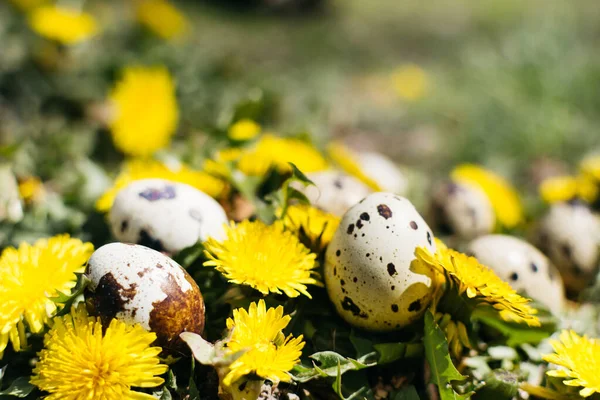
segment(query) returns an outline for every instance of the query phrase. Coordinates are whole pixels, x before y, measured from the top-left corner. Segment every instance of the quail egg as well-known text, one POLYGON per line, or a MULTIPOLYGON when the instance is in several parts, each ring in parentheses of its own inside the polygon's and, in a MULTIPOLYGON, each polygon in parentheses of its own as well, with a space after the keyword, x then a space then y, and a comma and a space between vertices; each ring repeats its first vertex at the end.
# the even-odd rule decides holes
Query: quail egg
POLYGON ((324 271, 325 282, 328 294, 337 311, 348 323, 364 329, 376 331, 387 331, 402 328, 420 317, 430 302, 434 286, 435 275, 431 269, 413 261, 416 247, 424 247, 435 253, 435 242, 431 230, 409 200, 391 193, 379 192, 370 195, 351 208, 344 216, 327 250, 324 271))
POLYGON ((200 334, 204 328, 205 310, 202 295, 196 283, 186 271, 173 260, 159 252, 140 245, 117 243, 110 243, 99 248, 93 253, 88 263, 86 274, 91 282, 86 291, 85 295, 91 314, 100 316, 104 325, 114 318, 131 323, 138 323, 144 328, 155 333, 157 337, 157 344, 168 352, 174 352, 183 347, 178 334, 188 331, 200 334))
POLYGON ((468 251, 472 254, 483 264, 493 269, 500 278, 507 282, 516 290, 523 293, 544 305, 554 314, 560 313, 564 305, 565 300, 563 283, 559 273, 555 266, 551 264, 547 257, 532 245, 521 239, 506 235, 495 234, 482 236, 471 242, 468 247, 468 251))
POLYGON ((363 173, 371 179, 384 191, 402 195, 406 194, 408 187, 408 179, 396 164, 384 155, 376 152, 362 152, 356 154, 358 163, 363 173))
POLYGON ((302 191, 308 198, 313 206, 335 215, 341 216, 352 206, 372 192, 370 188, 355 178, 343 172, 331 170, 307 174, 307 176, 315 185, 304 187, 297 185, 293 185, 298 189, 302 191))
POLYGON ((492 232, 494 228, 496 219, 492 205, 485 193, 476 187, 461 183, 451 182, 446 182, 438 187, 434 193, 431 208, 431 214, 434 226, 443 233, 454 234, 461 238, 470 239, 492 232))
POLYGON ((550 259, 559 270, 569 291, 578 292, 592 283, 596 274, 600 260, 600 220, 585 203, 577 201, 553 204, 548 213, 544 216, 539 225, 536 237, 538 246, 550 259))
POLYGON ((227 222, 227 217, 221 205, 208 195, 186 184, 159 179, 146 179, 133 182, 118 192, 109 214, 109 219, 112 232, 117 240, 125 242, 138 243, 162 251, 175 253, 194 244, 199 240, 204 241, 210 237, 221 239, 224 234, 224 226, 227 222))

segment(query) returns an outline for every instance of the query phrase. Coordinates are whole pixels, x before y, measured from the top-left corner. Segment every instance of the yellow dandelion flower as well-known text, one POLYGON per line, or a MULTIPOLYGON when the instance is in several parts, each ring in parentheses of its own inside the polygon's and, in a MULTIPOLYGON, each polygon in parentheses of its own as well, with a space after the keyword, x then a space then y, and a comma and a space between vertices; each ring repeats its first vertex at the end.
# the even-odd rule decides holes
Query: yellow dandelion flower
POLYGON ((93 251, 93 245, 71 238, 67 235, 59 235, 51 238, 38 240, 34 245, 23 243, 17 248, 9 247, 4 250, 0 257, 0 326, 0 357, 10 340, 14 349, 18 351, 26 345, 25 328, 25 321, 32 333, 40 333, 51 317, 56 311, 58 306, 51 298, 56 296, 60 293, 70 293, 72 288, 76 285, 76 273, 83 273, 85 269, 85 264, 93 251))
POLYGON ((427 74, 421 67, 414 65, 404 65, 397 68, 392 74, 392 84, 398 96, 407 101, 415 101, 424 97, 427 91, 429 84, 429 80, 427 74))
POLYGON ((261 129, 260 125, 253 121, 249 119, 243 119, 236 122, 229 128, 228 133, 228 137, 233 140, 241 141, 253 139, 260 133, 261 129))
POLYGON ((287 208, 284 223, 285 227, 298 234, 304 235, 313 243, 317 243, 321 249, 329 244, 340 222, 341 218, 308 205, 292 205, 287 208))
POLYGON ((204 266, 213 266, 225 276, 230 282, 248 285, 266 295, 270 292, 279 293, 284 293, 289 297, 296 297, 302 293, 310 298, 306 285, 319 283, 315 278, 316 256, 309 251, 292 232, 284 230, 283 224, 279 221, 269 227, 260 221, 251 222, 246 220, 237 225, 232 222, 226 230, 226 238, 220 242, 211 237, 204 243, 209 261, 204 262, 204 266))
POLYGON ((477 165, 469 164, 463 164, 456 167, 451 174, 452 179, 458 182, 479 187, 488 197, 492 205, 496 215, 497 220, 503 226, 507 228, 512 228, 520 224, 524 220, 522 206, 519 197, 516 191, 505 179, 498 175, 477 165))
POLYGON ((166 68, 160 67, 153 68, 139 67, 129 67, 124 70, 122 78, 111 91, 108 97, 115 114, 109 125, 115 146, 124 153, 131 156, 147 157, 159 150, 168 146, 177 126, 179 116, 179 112, 175 94, 175 84, 166 68))
POLYGON ((34 9, 35 8, 45 4, 48 3, 48 0, 10 0, 10 2, 19 8, 23 11, 29 11, 34 9))
POLYGON ((539 326, 540 322, 536 316, 537 310, 529 305, 530 300, 521 296, 507 283, 502 280, 489 268, 481 264, 474 258, 448 248, 438 241, 439 247, 434 255, 425 248, 417 248, 414 252, 418 261, 445 275, 448 281, 457 288, 459 294, 465 294, 470 299, 474 299, 479 303, 487 303, 496 309, 505 321, 524 322, 531 326, 539 326))
POLYGON ((582 160, 580 164, 580 170, 584 175, 588 176, 593 179, 597 182, 600 182, 600 154, 596 154, 587 157, 582 160))
POLYGON ((66 45, 71 45, 85 40, 96 34, 98 30, 95 19, 90 14, 67 8, 49 5, 35 8, 29 16, 29 23, 31 27, 35 32, 44 37, 66 45))
POLYGON ((201 171, 192 170, 185 165, 181 165, 178 169, 171 169, 161 162, 153 160, 138 159, 128 161, 115 180, 113 186, 104 193, 96 202, 96 210, 103 212, 107 212, 111 208, 115 198, 119 191, 134 181, 145 179, 158 178, 188 184, 209 195, 216 198, 222 194, 225 188, 225 183, 221 180, 201 171))
POLYGON ((273 167, 282 173, 291 171, 288 163, 294 163, 302 172, 307 173, 325 170, 328 166, 326 161, 319 151, 311 145, 303 141, 296 139, 277 137, 270 134, 264 134, 253 147, 244 151, 239 160, 238 167, 244 174, 251 176, 262 176, 266 174, 269 168, 273 167))
POLYGON ((68 399, 99 399, 110 400, 133 399, 155 399, 151 395, 130 390, 132 386, 145 388, 158 386, 165 381, 156 375, 164 374, 168 369, 167 365, 160 364, 158 354, 163 350, 159 347, 149 347, 156 339, 156 334, 146 331, 139 325, 131 326, 114 318, 104 332, 99 318, 88 316, 82 303, 77 308, 73 307, 70 314, 55 318, 53 326, 44 339, 44 348, 39 354, 40 359, 35 368, 31 382, 51 395, 44 397, 49 400, 68 399))
POLYGON ((223 149, 219 151, 214 155, 214 159, 207 159, 204 161, 203 168, 206 172, 212 175, 227 178, 229 177, 229 168, 227 165, 228 163, 237 161, 243 153, 243 149, 235 147, 237 148, 229 148, 223 149))
POLYGON ((265 301, 261 299, 258 303, 251 303, 248 312, 244 309, 237 309, 233 311, 233 318, 227 319, 227 328, 231 331, 231 335, 226 344, 228 351, 232 353, 243 351, 247 351, 229 366, 229 371, 222 382, 228 387, 240 378, 251 373, 274 382, 285 381, 290 381, 290 376, 287 372, 291 370, 299 361, 304 344, 302 335, 295 339, 290 335, 286 338, 282 331, 289 323, 291 319, 288 315, 283 316, 283 306, 266 309, 265 301))
POLYGON ((136 12, 137 20, 150 31, 162 38, 168 40, 180 37, 189 29, 189 23, 185 15, 178 10, 174 5, 167 1, 163 0, 140 0, 137 5, 136 12))
POLYGON ((342 144, 334 141, 328 148, 328 155, 334 162, 348 174, 353 176, 375 191, 384 191, 382 187, 373 179, 364 172, 356 160, 357 156, 352 151, 342 144))
POLYGON ((577 335, 574 331, 562 331, 560 335, 560 340, 551 340, 550 342, 555 352, 554 354, 544 355, 543 360, 564 367, 560 369, 547 371, 547 375, 555 377, 568 378, 562 382, 568 386, 582 387, 579 393, 583 397, 588 397, 595 393, 600 393, 600 340, 577 335))
POLYGON ((40 179, 36 177, 28 177, 20 182, 18 187, 21 198, 27 203, 31 203, 43 195, 44 189, 43 185, 40 179))
POLYGON ((558 202, 563 202, 571 200, 575 198, 579 198, 587 202, 593 202, 596 198, 598 194, 598 188, 590 178, 585 175, 575 177, 573 176, 557 176, 546 179, 539 185, 539 192, 541 197, 545 202, 550 204, 558 202))

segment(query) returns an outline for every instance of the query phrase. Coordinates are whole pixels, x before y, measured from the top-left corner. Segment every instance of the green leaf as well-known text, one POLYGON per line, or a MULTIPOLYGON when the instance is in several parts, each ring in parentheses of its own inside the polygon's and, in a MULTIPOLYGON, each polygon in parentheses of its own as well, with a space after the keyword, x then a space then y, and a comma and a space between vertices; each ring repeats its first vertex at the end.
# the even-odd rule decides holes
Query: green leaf
POLYGON ((396 343, 386 343, 376 344, 373 346, 379 355, 378 364, 386 364, 394 362, 400 359, 415 357, 421 355, 423 351, 423 345, 420 343, 406 343, 398 342, 396 343))
POLYGON ((311 185, 315 185, 301 170, 296 167, 296 165, 290 162, 291 163, 289 163, 292 169, 292 179, 295 180, 302 182, 305 186, 311 185))
MULTIPOLYGON (((341 364, 338 360, 337 373, 336 378, 332 385, 333 389, 340 399, 345 400, 351 400, 358 399, 361 394, 368 390, 368 385, 361 385, 358 389, 353 392, 347 397, 344 396, 343 392, 342 377, 342 373, 341 364)), ((364 396, 360 397, 364 399, 364 396)))
POLYGON ((194 357, 200 364, 207 365, 212 365, 215 358, 215 352, 214 345, 204 339, 199 335, 192 332, 184 332, 180 334, 180 338, 186 343, 191 350, 194 357))
POLYGON ((399 391, 395 393, 391 399, 394 400, 420 400, 420 399, 416 390, 414 386, 413 385, 409 385, 400 389, 399 391))
POLYGON ((192 245, 181 250, 173 259, 184 268, 186 269, 192 265, 198 258, 202 257, 205 248, 200 240, 198 242, 192 245))
POLYGON ((376 365, 374 360, 376 356, 375 352, 370 353, 356 360, 344 357, 337 353, 332 351, 325 351, 323 352, 315 353, 309 357, 313 359, 313 368, 299 364, 294 367, 291 372, 293 379, 299 382, 306 382, 319 377, 336 377, 338 373, 338 366, 341 374, 354 370, 359 370, 376 365))
POLYGON ((508 322, 503 320, 496 311, 490 308, 477 308, 472 315, 472 320, 480 322, 499 331, 502 335, 506 337, 506 343, 508 346, 515 347, 524 343, 537 344, 552 334, 556 329, 556 322, 553 318, 540 319, 542 326, 538 327, 531 327, 523 323, 519 324, 512 322, 508 322))
POLYGON ((29 382, 29 377, 17 377, 6 390, 0 391, 0 395, 5 396, 10 396, 22 398, 27 397, 35 388, 35 386, 29 382))
POLYGON ((79 274, 77 283, 70 294, 67 294, 60 292, 55 296, 50 298, 53 302, 63 305, 62 309, 57 312, 57 316, 64 315, 70 313, 72 305, 76 301, 78 297, 82 295, 85 289, 91 281, 85 274, 79 274))
POLYGON ((485 375, 484 379, 485 385, 480 389, 477 392, 473 397, 474 400, 510 400, 516 397, 518 393, 519 381, 519 376, 515 373, 499 369, 485 375))
POLYGON ((448 344, 444 333, 435 321, 433 314, 428 310, 425 314, 424 343, 426 358, 431 370, 431 376, 430 383, 436 384, 439 390, 441 400, 460 399, 466 399, 470 398, 470 394, 462 395, 455 392, 451 385, 451 381, 460 381, 465 379, 454 366, 451 359, 448 348, 448 344))

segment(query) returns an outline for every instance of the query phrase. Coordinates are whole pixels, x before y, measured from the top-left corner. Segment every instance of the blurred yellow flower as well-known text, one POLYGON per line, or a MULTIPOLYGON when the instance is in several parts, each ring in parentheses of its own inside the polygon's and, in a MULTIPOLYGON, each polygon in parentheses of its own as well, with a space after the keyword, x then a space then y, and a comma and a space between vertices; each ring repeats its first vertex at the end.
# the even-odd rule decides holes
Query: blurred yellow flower
POLYGON ((208 260, 203 265, 214 267, 220 272, 232 283, 248 285, 266 295, 270 293, 284 293, 289 297, 296 297, 302 294, 310 298, 306 284, 320 284, 315 278, 316 256, 307 249, 292 232, 284 230, 283 225, 279 220, 269 226, 260 221, 251 222, 246 220, 236 225, 232 222, 230 226, 226 228, 226 236, 224 240, 220 241, 210 238, 204 243, 208 260))
POLYGON ((598 197, 598 188, 592 180, 584 174, 576 177, 572 176, 557 176, 546 179, 541 183, 538 189, 541 197, 546 203, 552 204, 552 203, 568 201, 577 198, 587 202, 592 202, 598 197))
POLYGON ((184 14, 179 11, 173 4, 165 0, 141 0, 137 2, 136 15, 139 22, 156 35, 167 40, 176 38, 181 36, 186 32, 189 27, 189 23, 184 14))
POLYGON ((175 92, 175 83, 166 68, 162 67, 149 68, 145 67, 127 67, 123 72, 123 77, 110 92, 108 98, 114 110, 115 115, 109 124, 115 146, 124 153, 131 156, 147 157, 159 150, 168 146, 177 126, 179 113, 175 92))
POLYGON ((207 159, 204 161, 203 168, 206 172, 212 175, 221 177, 228 178, 229 174, 229 167, 226 165, 230 162, 234 162, 238 160, 241 156, 243 154, 243 150, 240 148, 227 148, 219 151, 215 154, 213 159, 207 159))
POLYGON ((352 151, 342 144, 338 142, 331 143, 327 150, 329 157, 341 168, 348 174, 353 176, 375 191, 384 191, 378 183, 364 172, 356 160, 357 156, 352 151))
POLYGON ((297 234, 301 237, 304 235, 310 240, 311 244, 315 244, 320 249, 324 248, 330 243, 333 236, 339 225, 341 218, 332 214, 327 213, 309 205, 292 205, 287 208, 284 220, 284 226, 297 234))
POLYGON ((276 383, 280 381, 288 382, 292 379, 288 373, 300 360, 301 352, 304 346, 303 335, 293 339, 292 335, 285 337, 282 330, 289 324, 291 317, 283 315, 283 306, 266 309, 265 301, 261 299, 258 303, 251 303, 247 311, 241 308, 233 310, 233 318, 227 319, 227 328, 231 331, 231 335, 226 344, 227 350, 231 353, 245 351, 242 356, 232 363, 229 367, 229 371, 223 381, 224 385, 229 386, 245 375, 255 374, 262 378, 271 380, 276 383))
POLYGON ((581 161, 580 165, 580 169, 583 174, 592 178, 597 182, 600 182, 600 154, 595 154, 597 155, 592 155, 585 158, 581 161))
POLYGON ((69 294, 76 284, 77 278, 76 274, 84 272, 86 263, 94 249, 92 243, 84 243, 78 239, 71 238, 67 235, 60 235, 45 239, 40 239, 35 244, 21 243, 18 248, 8 247, 3 251, 0 257, 0 323, 0 359, 10 339, 15 352, 26 346, 25 321, 31 333, 40 333, 45 325, 50 323, 50 319, 60 306, 51 299, 60 293, 69 294))
POLYGON ((285 138, 277 137, 271 134, 264 134, 255 145, 248 149, 245 149, 238 162, 238 168, 247 175, 252 176, 264 176, 271 167, 276 168, 280 173, 289 172, 291 168, 288 163, 294 163, 302 172, 307 173, 325 170, 328 166, 327 161, 315 147, 301 140, 289 138, 285 138))
POLYGON ((70 314, 53 319, 53 326, 44 339, 44 348, 40 353, 31 382, 51 395, 44 398, 49 400, 70 399, 96 399, 111 400, 134 399, 156 399, 149 394, 130 390, 132 386, 148 388, 158 386, 165 381, 158 376, 168 371, 167 365, 161 364, 158 356, 162 349, 150 346, 156 339, 156 334, 148 332, 138 325, 129 325, 114 318, 104 330, 99 318, 88 316, 84 304, 73 307, 70 314))
POLYGON ((551 340, 550 342, 555 352, 554 354, 545 355, 543 359, 548 362, 564 368, 546 371, 548 375, 553 377, 566 378, 563 382, 566 386, 582 387, 579 393, 582 397, 588 397, 596 393, 600 393, 600 341, 596 339, 579 336, 576 332, 566 330, 561 332, 560 336, 560 340, 551 340))
POLYGON ((495 212, 497 221, 503 226, 507 228, 512 228, 522 223, 524 218, 522 206, 518 195, 515 189, 502 177, 488 170, 476 165, 470 164, 463 164, 458 166, 452 171, 451 176, 454 181, 479 187, 487 196, 491 203, 495 212))
POLYGON ((34 201, 43 195, 44 189, 43 183, 41 181, 38 177, 28 177, 20 182, 18 187, 20 195, 24 202, 29 203, 34 201))
POLYGON ((12 3, 19 8, 24 11, 29 11, 46 3, 50 0, 10 0, 11 4, 12 3))
POLYGON ((428 249, 422 247, 415 249, 415 256, 418 261, 428 266, 437 272, 445 275, 446 281, 451 283, 451 287, 455 287, 460 295, 466 294, 467 298, 476 300, 478 304, 486 304, 498 311, 502 319, 519 323, 524 322, 531 326, 540 326, 539 320, 535 315, 538 311, 529 305, 530 300, 521 296, 507 283, 502 280, 489 268, 479 263, 477 259, 451 249, 437 242, 438 246, 436 253, 432 254, 428 249))
POLYGON ((205 172, 193 170, 186 165, 182 165, 178 168, 171 169, 161 162, 154 160, 149 160, 140 159, 136 160, 131 160, 126 163, 115 180, 112 187, 105 192, 96 202, 96 210, 103 212, 107 212, 111 207, 118 192, 130 183, 137 180, 145 179, 158 178, 187 184, 215 198, 219 197, 225 189, 225 183, 221 180, 212 176, 205 172))
POLYGON ((424 97, 427 91, 429 84, 429 80, 427 74, 421 67, 414 65, 404 65, 399 67, 393 72, 391 77, 393 86, 398 96, 407 101, 415 101, 424 97))
POLYGON ((253 139, 255 137, 260 133, 261 129, 260 125, 253 121, 249 119, 243 119, 236 122, 229 128, 228 133, 228 137, 233 140, 241 141, 253 139))
POLYGON ((29 17, 29 23, 31 27, 35 32, 44 37, 66 45, 71 45, 85 40, 97 33, 98 29, 95 19, 90 14, 63 7, 49 5, 36 8, 32 11, 29 17))

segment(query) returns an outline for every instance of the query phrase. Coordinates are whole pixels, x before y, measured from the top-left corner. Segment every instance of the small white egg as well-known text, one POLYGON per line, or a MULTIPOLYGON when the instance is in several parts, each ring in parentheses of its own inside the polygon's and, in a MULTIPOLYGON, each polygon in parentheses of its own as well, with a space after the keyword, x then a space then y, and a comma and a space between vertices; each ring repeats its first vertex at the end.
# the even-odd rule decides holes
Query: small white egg
POLYGON ((316 185, 305 186, 294 183, 294 187, 303 192, 308 198, 312 205, 322 210, 335 215, 341 216, 352 206, 373 192, 370 188, 357 179, 343 172, 331 170, 307 174, 307 177, 316 185))
POLYGON ((493 232, 495 225, 496 219, 492 204, 483 191, 473 186, 460 183, 450 182, 445 182, 438 187, 433 196, 431 208, 431 215, 435 228, 443 233, 454 234, 461 238, 470 239, 493 232))
POLYGON ((186 184, 159 179, 145 179, 132 182, 118 193, 109 214, 109 219, 112 232, 116 239, 123 242, 138 243, 162 251, 175 253, 194 244, 199 240, 204 241, 210 237, 222 240, 224 233, 224 225, 228 222, 225 212, 219 203, 209 196, 193 187, 186 184))
POLYGON ((577 292, 592 284, 599 266, 600 258, 600 220, 585 203, 575 201, 570 202, 553 204, 548 213, 544 216, 539 225, 536 238, 539 247, 551 260, 561 273, 568 290, 577 292))
POLYGON ((400 195, 406 195, 408 188, 408 179, 398 166, 391 160, 382 154, 374 152, 361 152, 357 154, 357 161, 363 173, 376 182, 383 191, 394 193, 400 195))
POLYGON ((327 250, 324 271, 325 282, 329 296, 337 311, 348 323, 361 328, 376 331, 387 331, 401 328, 408 325, 421 316, 429 304, 434 287, 434 275, 432 270, 419 263, 413 262, 416 247, 424 247, 435 253, 435 243, 432 231, 408 199, 389 193, 379 192, 370 195, 351 208, 344 216, 327 250))
POLYGON ((564 287, 560 274, 554 265, 536 248, 522 239, 506 235, 495 234, 482 236, 471 242, 468 247, 468 252, 473 255, 483 264, 491 268, 503 280, 507 282, 517 291, 521 292, 544 305, 554 314, 559 314, 563 308, 565 302, 564 287))
POLYGON ((84 293, 92 314, 100 316, 105 327, 114 317, 129 323, 137 323, 147 330, 157 334, 157 344, 167 351, 176 351, 183 347, 178 334, 185 332, 203 333, 205 315, 203 297, 197 285, 190 275, 176 262, 159 252, 140 245, 117 243, 110 243, 97 249, 89 259, 86 274, 91 282, 84 293))

